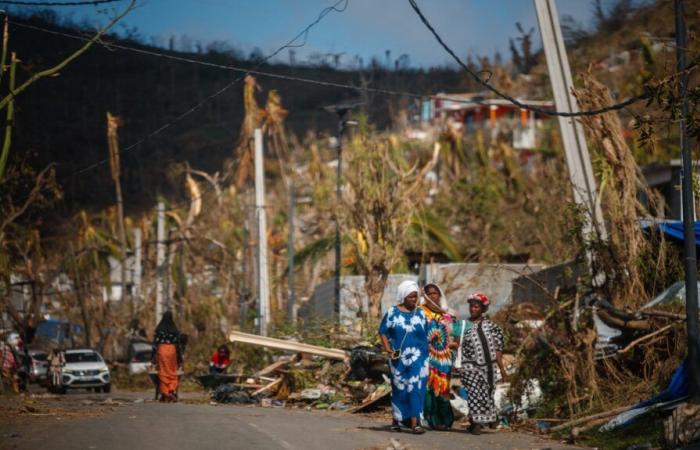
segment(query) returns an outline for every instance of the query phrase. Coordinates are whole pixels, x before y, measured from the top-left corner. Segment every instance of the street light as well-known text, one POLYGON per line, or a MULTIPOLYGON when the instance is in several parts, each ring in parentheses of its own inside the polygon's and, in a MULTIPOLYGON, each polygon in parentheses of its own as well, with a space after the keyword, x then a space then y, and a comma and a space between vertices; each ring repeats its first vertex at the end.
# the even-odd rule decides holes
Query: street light
MULTIPOLYGON (((337 173, 336 198, 339 203, 341 196, 342 157, 342 137, 345 130, 348 126, 353 126, 357 125, 357 121, 344 120, 348 112, 365 104, 361 102, 345 102, 337 104, 323 107, 324 110, 335 113, 338 117, 337 138, 337 173)), ((334 296, 335 303, 334 306, 334 313, 339 314, 340 298, 341 251, 340 226, 336 210, 335 221, 335 273, 334 296)))

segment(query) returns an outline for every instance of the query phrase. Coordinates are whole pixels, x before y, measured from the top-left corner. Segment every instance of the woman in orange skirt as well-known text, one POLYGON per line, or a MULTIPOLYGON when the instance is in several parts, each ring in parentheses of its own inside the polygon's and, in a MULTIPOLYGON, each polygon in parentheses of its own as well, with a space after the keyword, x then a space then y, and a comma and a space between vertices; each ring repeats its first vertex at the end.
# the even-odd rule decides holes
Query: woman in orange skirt
POLYGON ((174 322, 172 312, 166 311, 163 315, 155 330, 153 345, 153 362, 156 366, 158 373, 160 397, 160 402, 177 402, 178 377, 177 372, 182 363, 181 336, 179 331, 174 322))

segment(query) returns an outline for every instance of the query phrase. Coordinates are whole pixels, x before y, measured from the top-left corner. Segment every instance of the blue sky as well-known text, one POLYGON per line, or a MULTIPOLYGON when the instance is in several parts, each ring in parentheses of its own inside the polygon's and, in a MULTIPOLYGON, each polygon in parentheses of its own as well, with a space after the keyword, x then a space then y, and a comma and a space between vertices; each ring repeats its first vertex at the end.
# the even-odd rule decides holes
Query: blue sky
MULTIPOLYGON (((137 28, 146 41, 165 44, 171 35, 179 36, 187 35, 190 42, 221 40, 229 42, 247 53, 257 47, 267 54, 294 36, 317 17, 320 11, 338 0, 141 0, 141 6, 125 19, 125 24, 137 28)), ((449 60, 417 18, 406 0, 350 0, 347 8, 343 13, 331 12, 311 30, 306 47, 296 50, 298 61, 307 59, 311 53, 346 53, 340 60, 347 65, 358 54, 367 62, 373 55, 384 61, 385 50, 391 50, 392 59, 404 53, 409 54, 413 66, 443 65, 449 60)), ((450 45, 462 56, 469 54, 493 54, 496 50, 508 57, 508 38, 516 36, 515 22, 521 22, 525 28, 536 27, 536 19, 532 0, 418 0, 419 5, 450 45)), ((556 0, 560 16, 570 15, 583 23, 590 22, 592 7, 591 0, 556 0)), ((111 8, 91 6, 62 11, 71 14, 74 20, 104 21, 111 8)), ((283 62, 289 58, 286 50, 279 57, 283 62)), ((606 5, 613 0, 605 0, 606 5)))

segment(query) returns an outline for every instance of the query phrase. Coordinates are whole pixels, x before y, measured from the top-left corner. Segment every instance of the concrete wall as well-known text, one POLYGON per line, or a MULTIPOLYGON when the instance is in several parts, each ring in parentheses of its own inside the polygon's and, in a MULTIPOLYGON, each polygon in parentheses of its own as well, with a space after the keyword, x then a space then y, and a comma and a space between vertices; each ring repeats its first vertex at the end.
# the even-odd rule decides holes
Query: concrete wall
POLYGON ((532 303, 538 305, 546 305, 551 304, 552 297, 559 289, 559 295, 573 292, 579 279, 587 271, 585 263, 579 263, 574 261, 570 261, 543 269, 535 274, 525 276, 521 276, 513 280, 513 290, 512 299, 513 303, 532 303))
MULTIPOLYGON (((337 309, 339 322, 344 325, 350 325, 355 322, 360 314, 368 310, 368 300, 364 288, 364 276, 342 276, 341 281, 340 304, 337 309)), ((332 320, 336 319, 334 295, 334 279, 330 279, 316 286, 310 299, 300 306, 298 317, 303 320, 315 319, 320 320, 332 320)), ((397 286, 406 279, 417 281, 418 277, 412 274, 391 274, 389 278, 382 299, 382 313, 395 303, 397 286)))
MULTIPOLYGON (((449 264, 430 264, 422 267, 420 276, 409 274, 394 274, 390 275, 382 300, 382 313, 396 303, 396 289, 403 280, 413 280, 422 285, 428 282, 434 282, 441 286, 451 307, 460 319, 469 316, 466 300, 471 293, 480 292, 486 294, 491 300, 490 313, 494 313, 513 301, 532 301, 546 294, 530 280, 539 280, 553 293, 558 283, 569 286, 577 276, 576 266, 559 265, 538 273, 542 269, 543 265, 509 264, 447 263, 449 264)), ((298 317, 303 320, 315 319, 326 320, 337 320, 344 325, 350 325, 355 322, 361 312, 367 311, 368 303, 363 285, 364 276, 344 276, 341 280, 341 301, 337 308, 337 317, 334 299, 334 280, 330 279, 316 287, 310 299, 301 305, 298 317)))
POLYGON ((479 292, 488 296, 491 302, 489 312, 493 314, 512 301, 513 285, 513 280, 525 274, 530 275, 541 269, 542 265, 514 264, 501 264, 495 265, 472 263, 450 263, 448 264, 429 264, 423 267, 421 278, 423 283, 433 282, 439 285, 445 294, 449 305, 456 313, 458 318, 466 318, 469 314, 466 300, 470 294, 479 292))

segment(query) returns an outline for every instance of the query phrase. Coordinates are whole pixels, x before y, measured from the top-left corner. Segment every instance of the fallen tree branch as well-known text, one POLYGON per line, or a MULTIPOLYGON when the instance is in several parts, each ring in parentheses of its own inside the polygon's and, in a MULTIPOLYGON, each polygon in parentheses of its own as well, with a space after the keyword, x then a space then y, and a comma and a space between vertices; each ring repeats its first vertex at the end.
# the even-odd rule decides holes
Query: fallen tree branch
POLYGON ((645 341, 661 333, 662 333, 679 324, 681 322, 675 322, 667 325, 651 333, 645 335, 639 338, 632 341, 625 347, 617 352, 618 354, 625 353, 640 343, 645 341))
POLYGON ((641 315, 653 317, 662 317, 677 320, 686 320, 686 314, 673 313, 664 311, 652 310, 647 310, 645 311, 641 311, 639 312, 641 315))
POLYGON ((542 325, 539 329, 534 330, 525 337, 515 353, 515 360, 518 361, 521 354, 525 346, 530 340, 541 332, 545 325, 547 321, 553 317, 553 316, 573 303, 573 299, 565 302, 561 304, 556 308, 555 308, 546 315, 543 320, 542 325))
POLYGON ((599 309, 595 312, 601 320, 606 324, 613 327, 618 328, 647 331, 651 329, 651 325, 649 321, 645 320, 625 320, 614 316, 607 311, 603 309, 599 309))
POLYGON ((592 415, 586 416, 576 419, 570 421, 556 426, 549 429, 552 432, 560 431, 577 425, 599 419, 606 418, 616 415, 629 409, 635 405, 627 405, 629 406, 620 407, 604 412, 592 415))

